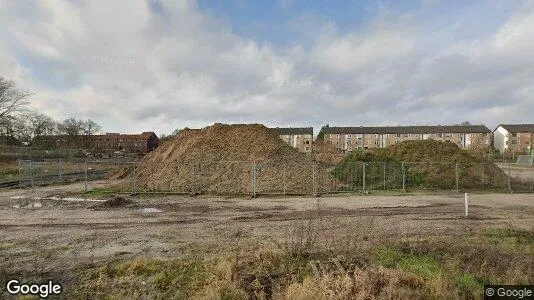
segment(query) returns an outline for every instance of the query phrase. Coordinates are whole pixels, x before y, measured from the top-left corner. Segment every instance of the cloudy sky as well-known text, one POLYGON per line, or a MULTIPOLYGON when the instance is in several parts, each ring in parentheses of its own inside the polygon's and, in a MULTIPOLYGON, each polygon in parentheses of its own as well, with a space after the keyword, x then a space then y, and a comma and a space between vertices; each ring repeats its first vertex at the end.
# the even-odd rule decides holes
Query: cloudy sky
POLYGON ((492 127, 499 123, 534 122, 534 1, 510 0, 465 1, 461 0, 380 1, 376 0, 318 1, 292 0, 255 1, 249 0, 54 0, 32 1, 0 0, 0 76, 15 80, 19 86, 32 92, 31 108, 60 119, 72 116, 95 119, 106 131, 133 132, 153 130, 159 134, 171 132, 175 128, 207 126, 215 122, 232 123, 260 122, 270 126, 314 126, 317 130, 324 123, 337 126, 451 124, 467 121, 492 127))

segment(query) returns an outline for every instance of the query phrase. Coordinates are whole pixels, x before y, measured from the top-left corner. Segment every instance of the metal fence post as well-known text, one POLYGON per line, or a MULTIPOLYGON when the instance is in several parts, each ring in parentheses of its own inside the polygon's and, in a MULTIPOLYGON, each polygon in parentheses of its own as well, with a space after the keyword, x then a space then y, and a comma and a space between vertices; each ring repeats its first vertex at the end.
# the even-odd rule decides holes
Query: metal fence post
POLYGON ((253 161, 252 170, 252 197, 256 197, 256 169, 257 169, 255 160, 253 161))
POLYGON ((88 178, 87 170, 88 168, 87 163, 87 159, 85 159, 84 164, 84 178, 85 188, 85 192, 89 191, 88 190, 87 182, 88 178))
POLYGON ((512 191, 511 182, 511 170, 510 163, 507 164, 508 170, 508 191, 510 192, 512 191))
POLYGON ((136 167, 135 163, 134 163, 132 175, 132 183, 131 192, 132 194, 136 192, 136 167))
POLYGON ((58 171, 59 175, 59 181, 63 180, 62 179, 62 170, 63 172, 62 167, 63 169, 62 163, 62 159, 59 159, 59 173, 58 171))
POLYGON ((362 164, 362 190, 364 194, 366 190, 366 164, 364 161, 362 164))
POLYGON ((284 163, 283 168, 283 194, 286 195, 286 163, 284 163))
POLYGON ((383 162, 383 187, 385 191, 386 189, 386 162, 383 162))
POLYGON ((35 188, 34 175, 33 166, 33 162, 34 161, 30 160, 30 166, 31 180, 32 192, 35 192, 35 188))
POLYGON ((459 191, 459 164, 458 161, 455 165, 455 173, 456 187, 456 191, 459 191))
POLYGON ((190 191, 191 195, 194 195, 194 190, 195 178, 196 168, 194 163, 193 163, 191 168, 192 174, 191 174, 192 176, 190 186, 190 191))
POLYGON ((402 190, 405 191, 406 176, 405 171, 405 165, 403 161, 401 165, 402 167, 402 190))
POLYGON ((22 186, 22 166, 20 158, 18 161, 19 167, 19 184, 18 188, 20 189, 22 186))
POLYGON ((313 196, 315 196, 317 195, 317 191, 316 174, 316 162, 312 162, 312 181, 313 196))

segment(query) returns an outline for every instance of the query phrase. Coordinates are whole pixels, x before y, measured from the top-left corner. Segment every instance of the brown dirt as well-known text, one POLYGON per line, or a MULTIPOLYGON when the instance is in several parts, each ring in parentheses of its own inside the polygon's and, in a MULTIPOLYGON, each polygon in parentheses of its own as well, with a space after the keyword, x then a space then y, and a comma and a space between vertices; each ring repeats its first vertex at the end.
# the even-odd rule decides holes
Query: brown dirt
POLYGON ((134 202, 132 200, 121 197, 114 197, 114 198, 107 200, 92 207, 91 208, 98 210, 98 209, 102 209, 115 208, 131 206, 134 202))
MULTIPOLYGON (((250 193, 252 189, 252 172, 255 161, 257 169, 257 177, 261 179, 261 187, 257 188, 263 192, 284 190, 299 193, 311 188, 313 164, 311 157, 299 152, 285 143, 273 132, 261 124, 237 124, 233 125, 216 124, 199 130, 186 129, 180 132, 179 136, 168 141, 142 159, 137 172, 139 187, 143 189, 164 191, 169 190, 199 193, 234 194, 250 193)), ((326 168, 321 163, 317 168, 326 168)))

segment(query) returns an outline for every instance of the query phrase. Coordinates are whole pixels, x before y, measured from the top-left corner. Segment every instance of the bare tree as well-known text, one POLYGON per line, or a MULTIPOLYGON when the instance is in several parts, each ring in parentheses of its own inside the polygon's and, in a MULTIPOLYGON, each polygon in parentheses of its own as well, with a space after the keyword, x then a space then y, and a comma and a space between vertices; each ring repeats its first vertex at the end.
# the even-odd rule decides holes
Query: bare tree
POLYGON ((92 135, 99 132, 102 129, 101 126, 92 120, 90 119, 85 120, 87 121, 83 121, 83 131, 84 135, 92 135))
POLYGON ((5 123, 12 119, 14 113, 20 111, 27 103, 26 99, 32 94, 18 89, 13 81, 10 81, 0 76, 0 125, 5 123))
POLYGON ((20 114, 15 120, 14 123, 14 131, 16 136, 20 141, 24 142, 29 143, 36 137, 54 134, 56 131, 56 123, 51 117, 46 115, 33 112, 20 114))
POLYGON ((60 133, 63 134, 71 136, 76 136, 81 135, 84 131, 84 121, 75 119, 76 118, 68 118, 63 121, 57 125, 57 128, 60 133))

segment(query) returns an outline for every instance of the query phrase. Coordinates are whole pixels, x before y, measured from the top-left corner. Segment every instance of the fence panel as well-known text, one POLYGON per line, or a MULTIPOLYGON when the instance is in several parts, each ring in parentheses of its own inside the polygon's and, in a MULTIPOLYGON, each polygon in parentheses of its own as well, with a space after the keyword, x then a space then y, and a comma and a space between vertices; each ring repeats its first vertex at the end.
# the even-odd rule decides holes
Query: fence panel
POLYGON ((343 162, 337 165, 311 161, 299 162, 277 161, 223 161, 201 162, 190 164, 178 164, 154 178, 155 170, 140 170, 137 162, 113 160, 58 159, 37 161, 19 160, 18 178, 11 180, 9 187, 18 187, 25 188, 44 185, 59 184, 80 182, 75 188, 95 194, 109 192, 137 193, 164 192, 196 194, 245 195, 307 195, 386 190, 418 190, 524 192, 534 192, 534 167, 511 163, 494 164, 489 162, 481 163, 429 162, 343 162))

